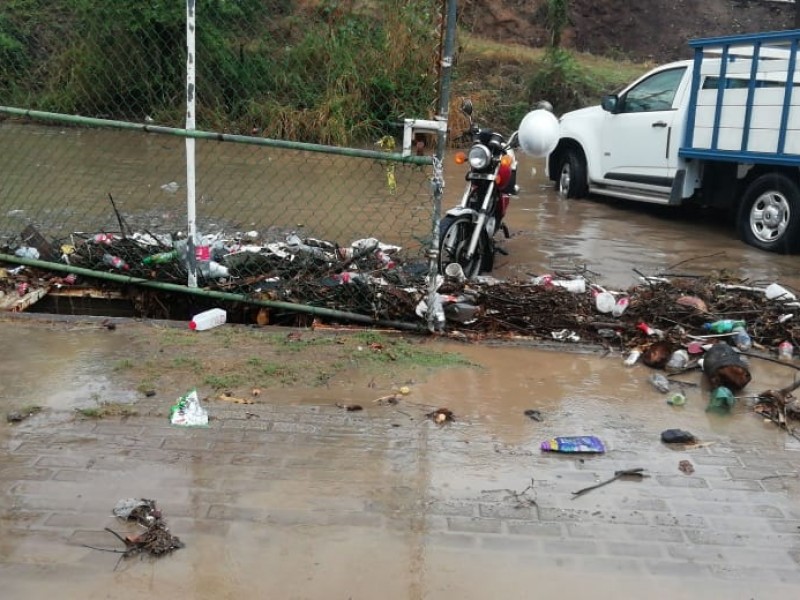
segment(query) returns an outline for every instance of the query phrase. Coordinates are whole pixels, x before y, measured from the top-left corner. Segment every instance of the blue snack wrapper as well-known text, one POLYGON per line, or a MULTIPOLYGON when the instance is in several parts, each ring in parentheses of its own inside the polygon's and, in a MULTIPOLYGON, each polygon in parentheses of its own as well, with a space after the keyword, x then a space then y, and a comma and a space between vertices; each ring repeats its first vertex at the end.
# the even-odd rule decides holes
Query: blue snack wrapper
POLYGON ((574 453, 605 453, 605 447, 602 441, 598 438, 594 436, 565 436, 563 437, 556 437, 541 443, 541 450, 549 452, 574 453))

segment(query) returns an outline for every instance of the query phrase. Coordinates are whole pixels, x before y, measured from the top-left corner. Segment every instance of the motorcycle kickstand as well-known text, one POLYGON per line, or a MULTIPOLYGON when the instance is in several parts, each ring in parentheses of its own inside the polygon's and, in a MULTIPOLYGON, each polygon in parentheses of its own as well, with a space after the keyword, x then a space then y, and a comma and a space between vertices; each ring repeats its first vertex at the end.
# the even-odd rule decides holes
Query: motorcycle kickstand
POLYGON ((505 238, 508 239, 510 238, 510 233, 508 228, 506 224, 504 223, 502 224, 501 225, 501 229, 503 232, 505 238))

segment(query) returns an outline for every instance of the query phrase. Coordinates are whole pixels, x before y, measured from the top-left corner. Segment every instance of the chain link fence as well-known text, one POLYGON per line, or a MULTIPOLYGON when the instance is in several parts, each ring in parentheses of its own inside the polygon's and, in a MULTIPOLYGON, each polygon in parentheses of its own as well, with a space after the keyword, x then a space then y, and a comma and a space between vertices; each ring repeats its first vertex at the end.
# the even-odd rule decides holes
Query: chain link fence
MULTIPOLYGON (((184 285, 196 265, 199 286, 253 298, 332 308, 377 319, 418 319, 413 309, 424 293, 434 216, 432 141, 418 137, 413 156, 400 156, 404 118, 430 118, 436 113, 443 22, 441 2, 426 0, 380 0, 373 3, 240 0, 189 0, 196 16, 196 132, 186 132, 187 0, 135 0, 121 4, 97 0, 9 1, 0 6, 0 144, 6 150, 0 154, 0 245, 3 253, 150 281, 184 285), (187 239, 187 134, 195 138, 196 237, 187 239)), ((53 280, 38 280, 52 290, 53 280)))

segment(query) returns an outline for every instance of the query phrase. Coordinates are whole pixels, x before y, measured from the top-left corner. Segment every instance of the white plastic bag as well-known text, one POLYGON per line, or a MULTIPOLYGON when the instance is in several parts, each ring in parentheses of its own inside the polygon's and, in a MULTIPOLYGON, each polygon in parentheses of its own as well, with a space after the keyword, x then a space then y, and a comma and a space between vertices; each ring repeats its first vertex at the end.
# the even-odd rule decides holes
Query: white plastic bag
POLYGON ((173 425, 186 426, 208 426, 208 414, 206 409, 201 406, 196 390, 192 390, 191 392, 179 398, 177 403, 171 407, 170 421, 173 425))

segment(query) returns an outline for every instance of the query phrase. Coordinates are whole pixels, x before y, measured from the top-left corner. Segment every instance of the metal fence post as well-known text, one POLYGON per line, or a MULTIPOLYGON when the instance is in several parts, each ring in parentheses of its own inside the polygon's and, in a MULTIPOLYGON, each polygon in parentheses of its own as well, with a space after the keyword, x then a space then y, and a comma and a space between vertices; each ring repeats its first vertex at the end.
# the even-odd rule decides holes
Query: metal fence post
MULTIPOLYGON (((432 181, 433 193, 433 205, 432 232, 430 254, 431 259, 430 264, 427 306, 427 320, 429 332, 435 331, 437 326, 435 309, 439 275, 439 263, 440 225, 443 193, 445 184, 443 174, 443 162, 447 145, 447 126, 438 131, 436 153, 434 164, 434 172, 432 181)), ((455 44, 457 0, 446 0, 446 13, 444 49, 441 57, 439 105, 437 120, 448 123, 450 95, 450 84, 455 44)))
MULTIPOLYGON (((197 262, 195 250, 197 240, 196 221, 196 187, 195 140, 190 133, 186 138, 186 159, 187 213, 187 242, 188 276, 187 285, 192 288, 197 287, 197 262)), ((196 0, 186 0, 187 61, 186 69, 186 131, 192 133, 196 128, 196 114, 195 110, 196 100, 196 67, 195 60, 196 56, 195 37, 196 15, 196 0)))

